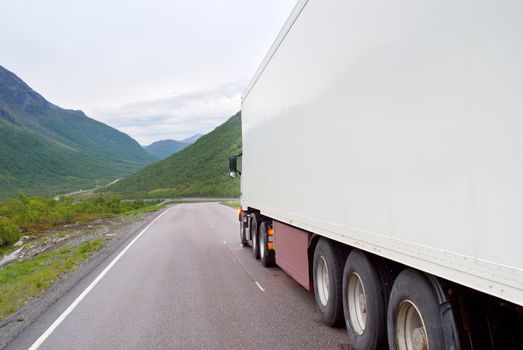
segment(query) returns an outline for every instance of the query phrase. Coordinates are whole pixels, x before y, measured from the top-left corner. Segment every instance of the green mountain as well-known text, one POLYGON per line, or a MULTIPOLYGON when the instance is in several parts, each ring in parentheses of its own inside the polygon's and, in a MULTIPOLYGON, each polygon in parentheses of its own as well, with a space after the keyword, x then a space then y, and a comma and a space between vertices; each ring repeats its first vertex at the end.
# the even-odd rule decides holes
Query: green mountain
POLYGON ((190 146, 164 160, 146 167, 135 174, 107 188, 109 192, 121 194, 126 197, 143 198, 165 198, 197 196, 238 197, 240 192, 239 179, 231 179, 228 175, 228 157, 241 152, 241 113, 239 112, 213 131, 203 136, 190 146))
POLYGON ((162 160, 182 150, 191 144, 183 142, 174 140, 161 140, 153 143, 147 146, 144 146, 144 149, 150 154, 162 160))
POLYGON ((0 66, 0 199, 21 193, 30 194, 47 195, 106 183, 112 179, 131 173, 154 161, 154 157, 149 154, 134 140, 127 135, 102 123, 87 117, 83 112, 63 109, 50 103, 32 89, 14 74, 0 66))
POLYGON ((143 147, 146 151, 157 158, 162 160, 182 150, 197 141, 203 134, 196 134, 181 141, 173 140, 163 140, 157 141, 147 146, 143 147))

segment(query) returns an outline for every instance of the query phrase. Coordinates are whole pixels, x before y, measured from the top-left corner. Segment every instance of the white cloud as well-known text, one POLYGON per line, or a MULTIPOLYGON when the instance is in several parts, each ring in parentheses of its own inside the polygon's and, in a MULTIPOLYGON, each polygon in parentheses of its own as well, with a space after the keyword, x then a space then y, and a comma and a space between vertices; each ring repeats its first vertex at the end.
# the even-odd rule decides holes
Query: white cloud
POLYGON ((241 101, 241 95, 247 84, 247 80, 231 82, 221 86, 207 90, 190 92, 175 92, 170 96, 159 99, 132 103, 116 108, 102 108, 94 109, 92 113, 93 117, 114 127, 128 134, 144 145, 163 139, 182 139, 198 133, 207 133, 222 123, 240 109, 241 101))
POLYGON ((163 138, 182 138, 191 134, 209 131, 240 109, 240 94, 247 82, 253 75, 295 4, 295 0, 92 0, 18 0, 2 2, 0 26, 0 64, 15 73, 49 101, 63 108, 82 110, 89 116, 121 129, 142 143, 147 143, 163 138))

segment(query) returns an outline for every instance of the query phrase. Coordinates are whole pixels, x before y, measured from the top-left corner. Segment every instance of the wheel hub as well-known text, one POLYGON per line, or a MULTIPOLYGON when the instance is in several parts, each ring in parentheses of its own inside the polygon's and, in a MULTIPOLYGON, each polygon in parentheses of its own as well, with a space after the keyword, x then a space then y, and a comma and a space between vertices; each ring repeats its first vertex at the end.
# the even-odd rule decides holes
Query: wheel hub
POLYGON ((365 291, 360 277, 357 273, 353 272, 350 277, 347 286, 347 294, 349 314, 349 318, 352 328, 358 335, 363 335, 364 331, 365 333, 367 314, 367 308, 365 291))
POLYGON ((324 257, 320 256, 318 264, 316 270, 316 278, 318 290, 318 294, 320 302, 323 307, 327 306, 329 295, 329 286, 328 267, 324 257))
POLYGON ((429 350, 429 346, 426 328, 421 314, 415 304, 409 300, 404 300, 399 306, 396 319, 396 340, 399 350, 429 350))
POLYGON ((259 238, 260 242, 260 255, 263 259, 263 257, 265 254, 266 243, 265 242, 265 234, 264 236, 263 232, 259 232, 261 233, 259 238))

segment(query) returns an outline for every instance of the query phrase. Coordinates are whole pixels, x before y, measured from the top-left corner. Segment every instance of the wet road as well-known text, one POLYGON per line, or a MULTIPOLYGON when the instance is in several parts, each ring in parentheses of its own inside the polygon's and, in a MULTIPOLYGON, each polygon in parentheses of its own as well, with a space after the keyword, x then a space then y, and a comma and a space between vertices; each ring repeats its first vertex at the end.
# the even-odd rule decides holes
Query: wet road
POLYGON ((250 248, 242 248, 239 243, 239 228, 235 210, 216 203, 179 204, 167 210, 129 245, 130 241, 48 310, 34 323, 8 345, 6 349, 27 349, 39 339, 40 349, 348 349, 344 329, 333 329, 321 324, 315 308, 313 295, 305 290, 278 268, 264 268, 259 261, 253 260, 250 248))

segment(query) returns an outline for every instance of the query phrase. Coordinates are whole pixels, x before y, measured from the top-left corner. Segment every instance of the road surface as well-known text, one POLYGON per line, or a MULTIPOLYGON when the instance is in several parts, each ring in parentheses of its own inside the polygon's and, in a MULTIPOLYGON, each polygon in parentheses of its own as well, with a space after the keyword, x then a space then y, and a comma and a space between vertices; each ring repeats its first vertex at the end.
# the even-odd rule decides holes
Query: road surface
POLYGON ((305 290, 278 268, 264 268, 259 261, 253 260, 250 248, 242 248, 239 243, 239 229, 235 210, 216 203, 178 204, 159 217, 127 248, 129 242, 48 310, 35 322, 9 344, 6 349, 28 349, 40 338, 41 349, 349 349, 344 330, 330 328, 321 324, 315 308, 313 295, 305 290), (119 259, 108 268, 118 255, 119 259), (48 330, 54 324, 53 331, 48 330))

